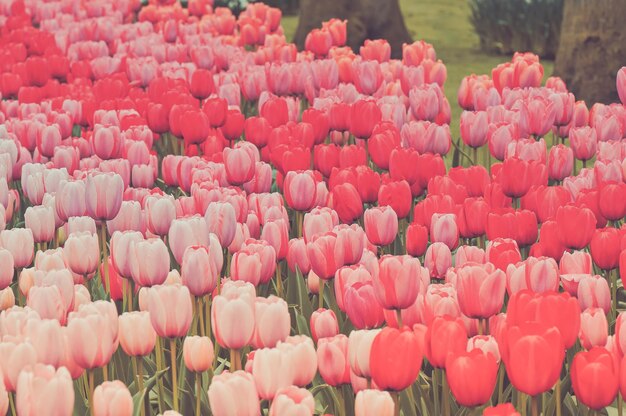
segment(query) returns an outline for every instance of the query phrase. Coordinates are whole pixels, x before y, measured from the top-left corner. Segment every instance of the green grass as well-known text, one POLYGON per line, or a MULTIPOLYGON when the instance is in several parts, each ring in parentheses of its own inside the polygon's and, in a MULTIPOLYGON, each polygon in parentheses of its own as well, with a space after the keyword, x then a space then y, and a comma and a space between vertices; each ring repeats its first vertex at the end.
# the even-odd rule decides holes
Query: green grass
MULTIPOLYGON (((405 22, 414 40, 424 40, 434 45, 438 59, 442 60, 447 68, 447 80, 445 86, 445 92, 450 102, 452 111, 451 130, 453 137, 459 137, 459 119, 462 109, 458 106, 456 96, 458 88, 463 77, 472 74, 491 74, 491 69, 500 63, 510 60, 511 56, 499 55, 491 55, 483 52, 478 48, 479 41, 469 21, 470 9, 466 0, 400 0, 401 7, 405 18, 405 22)), ((288 16, 283 19, 283 28, 288 39, 292 39, 297 25, 298 18, 294 16, 288 16)), ((553 61, 542 60, 544 67, 544 79, 551 75, 553 68, 553 61)))

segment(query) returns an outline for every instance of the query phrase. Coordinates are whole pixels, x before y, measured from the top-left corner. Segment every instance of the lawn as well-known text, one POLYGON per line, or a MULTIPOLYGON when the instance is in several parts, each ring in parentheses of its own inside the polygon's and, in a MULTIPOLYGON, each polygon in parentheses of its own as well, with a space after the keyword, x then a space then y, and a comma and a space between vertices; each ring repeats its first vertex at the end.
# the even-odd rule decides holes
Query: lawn
MULTIPOLYGON (((470 74, 490 74, 493 67, 502 62, 509 60, 510 56, 486 54, 478 48, 479 40, 473 29, 469 20, 470 8, 465 0, 400 0, 400 2, 408 29, 415 40, 422 39, 434 45, 438 58, 444 62, 448 71, 448 76, 445 86, 445 92, 451 104, 452 112, 451 130, 454 138, 459 136, 458 122, 461 110, 457 103, 456 95, 458 87, 463 77, 470 74)), ((297 25, 298 16, 288 16, 283 19, 283 26, 288 39, 292 38, 297 25)), ((542 61, 545 69, 544 81, 552 72, 553 61, 542 61)))

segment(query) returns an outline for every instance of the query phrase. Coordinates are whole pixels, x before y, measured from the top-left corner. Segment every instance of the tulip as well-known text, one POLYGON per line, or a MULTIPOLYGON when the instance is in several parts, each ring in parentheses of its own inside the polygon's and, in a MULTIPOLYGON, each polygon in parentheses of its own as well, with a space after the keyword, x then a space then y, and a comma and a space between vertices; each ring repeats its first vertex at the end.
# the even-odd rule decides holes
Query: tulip
POLYGON ((288 312, 288 304, 282 299, 272 295, 267 298, 263 297, 257 297, 255 303, 255 328, 252 340, 252 345, 256 348, 271 348, 275 347, 277 343, 283 341, 288 337, 290 330, 290 316, 288 312))
POLYGON ((264 400, 272 400, 276 394, 277 391, 292 385, 295 369, 292 365, 289 354, 288 349, 282 348, 262 348, 254 351, 254 355, 252 365, 252 372, 256 385, 259 397, 264 400))
POLYGON ((426 356, 429 362, 436 368, 444 368, 446 363, 446 359, 449 353, 456 353, 465 351, 467 344, 467 333, 465 327, 460 319, 451 317, 449 314, 442 317, 435 317, 429 326, 425 336, 426 356))
POLYGON ((35 349, 29 341, 25 341, 17 342, 17 340, 14 342, 3 341, 0 345, 0 350, 3 358, 0 362, 2 369, 2 373, 4 380, 3 384, 6 386, 6 390, 10 392, 15 392, 18 384, 18 378, 21 373, 24 373, 24 369, 34 366, 37 362, 37 353, 35 349))
POLYGON ((483 412, 483 416, 520 416, 520 413, 516 412, 515 407, 510 403, 505 403, 490 407, 485 408, 483 412))
POLYGON ((78 311, 70 313, 68 320, 67 330, 68 342, 81 347, 72 349, 73 360, 81 367, 87 369, 94 369, 108 364, 117 346, 118 336, 118 319, 117 312, 113 303, 104 301, 100 301, 81 306, 78 311))
POLYGON ((25 228, 32 230, 34 241, 38 243, 51 241, 54 238, 55 226, 54 212, 52 207, 44 206, 36 206, 34 207, 28 207, 25 212, 24 216, 25 220, 25 228))
POLYGON ((579 280, 576 294, 581 308, 583 310, 594 307, 603 309, 606 315, 608 314, 611 308, 611 297, 609 285, 606 279, 598 275, 582 275, 579 280))
POLYGON ((312 313, 310 320, 311 333, 315 342, 317 342, 321 339, 335 337, 339 332, 339 328, 337 319, 335 314, 332 310, 320 308, 312 313))
POLYGON ((17 228, 13 229, 0 231, 0 247, 9 251, 13 257, 14 267, 20 269, 28 266, 32 263, 34 255, 34 243, 33 234, 30 229, 24 229, 17 228))
POLYGON ((425 256, 424 265, 429 270, 431 277, 440 279, 444 277, 448 269, 452 264, 452 255, 448 246, 441 242, 435 242, 428 247, 425 256))
POLYGON ((51 415, 68 416, 73 414, 74 402, 74 392, 73 383, 69 371, 62 367, 56 370, 52 366, 48 366, 41 364, 37 364, 32 367, 21 372, 17 384, 17 391, 15 399, 15 403, 17 411, 20 415, 30 416, 39 415, 51 415), (54 398, 53 402, 49 398, 54 398))
POLYGON ((94 409, 94 415, 99 416, 111 416, 115 415, 124 416, 129 416, 133 414, 133 399, 128 389, 124 383, 118 380, 112 381, 105 381, 96 388, 93 394, 93 401, 92 405, 94 409))
POLYGON ((359 138, 366 139, 370 137, 375 127, 382 120, 382 114, 376 102, 371 100, 360 100, 352 104, 350 115, 350 131, 352 135, 359 138))
POLYGON ((311 265, 311 269, 322 279, 328 280, 334 277, 336 270, 344 265, 344 254, 337 242, 337 233, 329 232, 325 234, 315 237, 312 241, 307 244, 307 252, 311 265))
POLYGON ((490 353, 486 353, 479 349, 475 349, 469 352, 463 352, 448 355, 446 362, 446 377, 451 391, 459 404, 463 406, 470 407, 480 406, 488 402, 494 390, 496 384, 498 369, 498 364, 495 357, 490 353))
POLYGON ((569 248, 577 249, 581 249, 587 246, 591 241, 595 227, 596 219, 592 211, 586 208, 581 208, 573 206, 565 206, 559 208, 556 213, 556 220, 557 226, 561 232, 560 237, 563 244, 569 248))
POLYGON ((214 240, 209 248, 200 246, 191 246, 186 249, 184 253, 181 268, 181 276, 183 284, 188 287, 192 295, 197 297, 201 297, 210 293, 215 289, 221 272, 223 257, 221 248, 216 238, 212 234, 211 236, 214 240))
POLYGON ((224 202, 213 202, 208 205, 204 218, 207 225, 208 232, 216 235, 222 247, 228 247, 232 242, 235 236, 236 228, 236 215, 235 208, 230 203, 224 202))
POLYGON ((250 144, 233 148, 224 148, 223 152, 224 164, 226 172, 226 177, 229 183, 233 185, 241 185, 249 181, 253 178, 257 160, 258 162, 258 151, 255 146, 249 147, 250 144))
POLYGON ((88 215, 97 220, 112 220, 118 213, 121 207, 124 185, 121 176, 117 174, 99 174, 97 175, 88 176, 85 185, 85 197, 86 211, 88 215))
POLYGON ((42 364, 51 365, 56 368, 62 364, 65 358, 65 340, 61 325, 55 320, 30 320, 25 323, 24 334, 34 346, 37 353, 37 361, 42 364))
POLYGON ((308 211, 313 208, 317 197, 316 179, 311 171, 306 171, 302 172, 290 171, 285 177, 283 184, 284 193, 286 201, 289 207, 297 211, 308 211))
POLYGON ((368 282, 366 283, 356 283, 347 287, 344 296, 346 314, 354 326, 358 329, 375 328, 381 326, 385 319, 383 309, 378 303, 375 294, 375 290, 372 283, 368 282))
POLYGON ((192 316, 192 304, 189 290, 186 286, 176 285, 157 285, 150 288, 149 292, 147 309, 150 314, 150 318, 152 325, 159 336, 165 338, 171 338, 182 337, 186 335, 191 324, 192 316))
POLYGON ((233 255, 230 270, 230 276, 233 281, 241 281, 248 282, 256 286, 260 284, 269 282, 275 271, 276 267, 276 256, 274 247, 263 241, 247 240, 243 245, 241 249, 233 255))
POLYGON ((205 371, 212 367, 214 355, 214 347, 209 337, 189 336, 185 338, 183 345, 183 356, 185 365, 189 371, 200 373, 205 371))
POLYGON ((507 373, 514 387, 523 393, 533 396, 551 389, 559 379, 565 353, 565 350, 561 335, 556 327, 552 327, 541 323, 525 323, 509 328, 503 341, 503 359, 507 373))
POLYGON ((357 393, 355 403, 355 416, 393 416, 394 414, 395 404, 389 392, 374 390, 362 390, 357 393))
POLYGON ((150 232, 161 237, 167 235, 172 221, 176 218, 176 210, 173 198, 161 197, 148 197, 145 201, 145 208, 147 227, 150 232))
POLYGON ((518 266, 510 265, 506 268, 507 282, 507 291, 511 294, 524 289, 530 289, 537 293, 553 291, 557 291, 559 286, 559 281, 558 268, 554 259, 542 257, 542 258, 529 257, 525 262, 516 264, 518 266))
POLYGON ((610 405, 618 394, 618 390, 620 379, 620 370, 613 356, 610 351, 603 347, 595 347, 588 351, 582 351, 576 354, 572 363, 571 370, 572 387, 577 398, 585 405, 592 409, 598 411, 610 405))
POLYGON ((345 223, 351 223, 363 214, 363 202, 360 195, 355 186, 349 183, 346 183, 336 186, 331 190, 332 205, 337 213, 340 220, 345 223))
POLYGON ((474 148, 478 148, 482 146, 487 142, 488 120, 487 112, 483 111, 471 112, 465 111, 461 114, 460 125, 461 138, 466 145, 474 148))
POLYGON ((373 382, 382 390, 402 391, 415 381, 419 373, 422 362, 422 352, 421 344, 414 332, 408 328, 399 329, 385 328, 377 334, 371 346, 370 359, 370 369, 373 382))
POLYGON ((307 390, 302 388, 298 388, 294 386, 279 389, 276 393, 272 402, 269 413, 270 416, 280 416, 286 414, 297 416, 312 416, 315 408, 315 401, 311 393, 307 390))
POLYGON ((408 255, 402 256, 397 256, 385 255, 379 261, 379 272, 372 275, 375 294, 378 301, 385 309, 403 309, 408 307, 414 303, 420 288, 420 281, 414 277, 419 274, 421 268, 419 260, 408 255))
POLYGON ((119 316, 119 338, 120 344, 125 353, 132 357, 144 356, 150 354, 154 348, 156 341, 156 333, 150 321, 150 313, 147 311, 135 311, 133 312, 126 312, 119 316))
POLYGON ((458 244, 458 238, 459 234, 456 216, 453 214, 434 214, 431 219, 430 234, 432 243, 442 242, 452 250, 455 249, 458 244))
POLYGON ((64 245, 63 250, 64 257, 68 267, 76 274, 84 276, 90 275, 96 271, 100 260, 100 254, 98 240, 98 236, 87 231, 85 232, 78 232, 70 234, 64 245))
POLYGON ((550 150, 548 160, 548 170, 549 178, 553 180, 560 181, 566 177, 571 175, 574 161, 574 157, 572 149, 563 145, 552 146, 550 150))
POLYGON ((381 330, 377 329, 375 330, 363 330, 351 331, 348 342, 348 357, 351 370, 356 376, 370 378, 370 355, 372 344, 376 336, 381 330))
POLYGON ((607 183, 600 186, 600 192, 598 202, 600 212, 607 220, 618 221, 626 216, 626 183, 620 182, 622 183, 607 183))
POLYGON ((12 254, 9 250, 4 249, 0 249, 0 288, 5 289, 12 283, 14 275, 14 262, 12 254))
POLYGON ((582 346, 586 349, 589 350, 596 346, 602 347, 606 345, 608 334, 608 324, 606 316, 603 310, 599 308, 588 308, 581 315, 581 321, 580 338, 582 346))
MULTIPOLYGON (((197 245, 204 246, 209 246, 209 233, 207 233, 207 225, 204 218, 196 215, 189 217, 177 219, 172 222, 169 229, 167 241, 177 263, 181 265, 184 252, 189 246, 197 245)), ((234 236, 234 226, 232 235, 234 236)))
POLYGON ((238 350, 249 344, 254 334, 255 324, 255 295, 254 286, 248 283, 240 282, 232 282, 223 287, 220 295, 215 297, 211 306, 211 316, 212 330, 218 344, 225 348, 229 348, 232 350, 238 350))
POLYGON ((317 359, 318 361, 319 372, 323 380, 328 384, 335 387, 344 384, 350 383, 350 369, 348 359, 348 337, 342 334, 339 334, 332 337, 318 339, 317 359))
POLYGON ((253 376, 251 374, 241 371, 230 372, 226 371, 218 375, 214 376, 208 390, 209 403, 212 413, 216 416, 226 416, 234 414, 244 416, 258 416, 260 413, 260 407, 259 400, 253 376))
POLYGON ((165 280, 170 269, 170 259, 166 244, 160 239, 156 238, 146 240, 142 241, 132 242, 129 247, 128 258, 127 260, 130 265, 130 273, 135 283, 140 286, 146 286, 148 287, 162 284, 165 280))
POLYGON ((496 268, 492 264, 488 263, 482 267, 471 265, 466 265, 456 269, 457 277, 456 284, 460 308, 463 314, 471 318, 487 318, 498 313, 501 309, 503 305, 506 282, 504 272, 496 268))

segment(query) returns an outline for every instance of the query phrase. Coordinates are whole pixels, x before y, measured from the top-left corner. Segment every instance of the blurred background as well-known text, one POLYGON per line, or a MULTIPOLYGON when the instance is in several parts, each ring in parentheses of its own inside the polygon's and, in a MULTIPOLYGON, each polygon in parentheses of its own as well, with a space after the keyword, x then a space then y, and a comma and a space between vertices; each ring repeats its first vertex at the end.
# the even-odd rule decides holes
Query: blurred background
MULTIPOLYGON (((402 44, 418 40, 424 40, 434 45, 438 58, 446 64, 448 76, 445 91, 452 106, 452 120, 458 120, 461 110, 456 104, 456 91, 463 77, 472 73, 491 75, 491 70, 500 63, 508 60, 515 51, 530 51, 540 56, 545 70, 544 80, 551 75, 560 76, 577 98, 590 103, 599 102, 608 103, 617 101, 615 75, 620 67, 626 64, 626 0, 300 0, 263 0, 270 5, 283 10, 283 26, 287 40, 293 41, 302 49, 307 32, 333 17, 348 20, 348 45, 357 51, 365 39, 385 38, 392 45, 392 57, 401 58, 402 44)), ((248 0, 215 0, 215 6, 228 6, 236 13, 246 7, 248 0)))

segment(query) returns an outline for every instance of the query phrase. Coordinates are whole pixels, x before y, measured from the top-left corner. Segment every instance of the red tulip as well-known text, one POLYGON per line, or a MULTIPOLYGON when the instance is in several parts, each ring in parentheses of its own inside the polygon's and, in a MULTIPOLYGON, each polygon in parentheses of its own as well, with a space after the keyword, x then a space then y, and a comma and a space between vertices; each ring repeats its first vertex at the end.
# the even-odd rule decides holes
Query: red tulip
POLYGON ((351 183, 344 183, 333 188, 331 193, 332 199, 332 204, 339 217, 340 220, 345 223, 351 223, 363 214, 363 203, 357 190, 351 183))
POLYGON ((505 404, 500 404, 496 406, 490 407, 485 408, 483 412, 483 416, 520 416, 520 414, 516 411, 514 406, 510 403, 503 403, 505 404))
POLYGON ((600 186, 599 203, 599 209, 603 217, 609 220, 617 221, 620 220, 626 216, 626 183, 620 182, 622 183, 607 183, 600 186))
POLYGON ((464 325, 460 319, 451 317, 449 314, 442 317, 436 316, 429 326, 425 336, 426 356, 431 365, 436 368, 445 368, 447 357, 459 353, 465 352, 467 345, 467 333, 464 325))
POLYGON ((585 405, 595 410, 600 410, 610 405, 618 394, 618 390, 620 378, 620 370, 616 364, 613 354, 604 347, 595 347, 588 351, 582 351, 576 354, 572 363, 571 371, 572 385, 577 398, 585 405))
POLYGON ((428 230, 426 227, 416 223, 412 223, 407 227, 406 234, 406 250, 408 254, 414 257, 419 257, 423 255, 426 251, 428 243, 428 230))
POLYGON ((372 380, 380 390, 402 391, 415 381, 421 368, 423 351, 420 342, 414 332, 409 328, 401 329, 385 328, 376 335, 371 347, 369 364, 372 380))
POLYGON ((350 115, 350 132, 356 137, 366 139, 370 137, 375 129, 376 125, 381 121, 382 114, 375 101, 369 100, 360 100, 352 104, 350 115))
POLYGON ((411 190, 407 181, 402 181, 394 182, 390 181, 381 185, 378 195, 378 201, 380 206, 389 205, 396 213, 399 219, 405 218, 409 215, 412 202, 411 190))
POLYGON ((486 353, 479 349, 474 349, 469 352, 460 352, 448 355, 445 366, 446 370, 446 377, 451 391, 458 403, 463 406, 470 407, 481 406, 489 401, 496 385, 498 370, 498 364, 495 357, 490 353, 486 353))
POLYGON ((556 213, 556 224, 561 233, 560 237, 562 242, 566 247, 576 249, 581 249, 587 246, 591 241, 595 227, 596 219, 592 211, 586 208, 581 208, 574 206, 559 207, 556 213))
POLYGON ((503 340, 502 349, 502 354, 508 376, 515 388, 524 393, 533 396, 551 389, 559 379, 565 353, 564 345, 560 334, 557 328, 544 323, 530 322, 508 328, 503 340))

